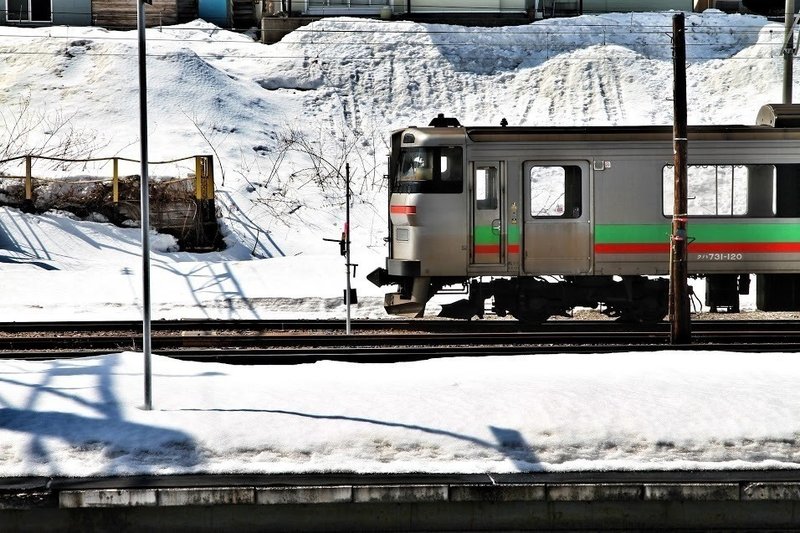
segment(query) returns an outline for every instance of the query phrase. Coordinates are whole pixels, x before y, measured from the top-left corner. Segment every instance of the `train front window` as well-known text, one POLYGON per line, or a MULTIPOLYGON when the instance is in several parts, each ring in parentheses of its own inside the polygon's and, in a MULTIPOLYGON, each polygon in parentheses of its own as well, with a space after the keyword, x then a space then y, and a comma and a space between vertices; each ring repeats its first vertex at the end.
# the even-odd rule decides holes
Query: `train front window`
POLYGON ((397 193, 460 193, 463 189, 463 174, 462 147, 420 147, 401 150, 397 173, 395 177, 393 191, 397 193))

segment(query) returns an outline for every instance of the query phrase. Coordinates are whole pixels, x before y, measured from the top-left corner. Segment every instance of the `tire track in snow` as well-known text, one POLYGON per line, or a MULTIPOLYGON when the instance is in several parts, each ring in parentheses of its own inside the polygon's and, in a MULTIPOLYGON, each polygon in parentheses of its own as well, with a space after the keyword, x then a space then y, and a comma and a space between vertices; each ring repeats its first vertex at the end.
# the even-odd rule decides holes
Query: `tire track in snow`
POLYGON ((601 104, 609 123, 614 124, 625 120, 625 109, 620 78, 620 74, 618 66, 613 62, 607 59, 602 59, 599 63, 598 67, 592 70, 596 83, 597 93, 601 99, 601 104))

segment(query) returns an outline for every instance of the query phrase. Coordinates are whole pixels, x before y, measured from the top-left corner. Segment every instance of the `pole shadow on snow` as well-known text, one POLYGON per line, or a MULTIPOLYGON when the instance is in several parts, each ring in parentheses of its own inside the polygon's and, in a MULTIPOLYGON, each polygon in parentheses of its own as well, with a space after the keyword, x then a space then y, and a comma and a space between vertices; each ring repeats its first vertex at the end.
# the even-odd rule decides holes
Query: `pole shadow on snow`
POLYGON ((208 309, 209 302, 200 299, 199 295, 205 293, 226 310, 230 319, 242 318, 245 311, 250 313, 249 317, 259 318, 259 314, 250 299, 246 297, 244 289, 227 262, 215 262, 217 263, 200 264, 186 273, 168 264, 160 265, 163 269, 183 279, 194 303, 196 309, 204 314, 208 318, 216 318, 216 314, 210 313, 208 309))
POLYGON ((470 443, 480 447, 496 451, 511 461, 520 472, 535 471, 541 470, 540 462, 535 453, 532 445, 527 442, 518 430, 488 426, 496 440, 494 442, 469 435, 420 425, 341 415, 329 415, 306 413, 286 410, 254 409, 196 409, 186 408, 178 411, 248 412, 284 415, 312 419, 363 423, 386 427, 406 429, 434 435, 447 437, 470 443))
POLYGON ((12 406, 8 398, 0 394, 0 430, 24 433, 31 437, 23 454, 27 465, 47 465, 51 474, 59 474, 59 460, 80 461, 88 471, 85 475, 109 475, 162 470, 166 467, 190 467, 201 462, 196 444, 190 435, 173 429, 162 428, 125 420, 119 408, 120 401, 114 394, 113 380, 116 357, 100 357, 94 366, 79 365, 63 361, 53 361, 48 369, 42 372, 43 378, 39 383, 26 383, 13 379, 8 371, 0 375, 0 383, 6 391, 11 387, 28 387, 29 393, 20 406, 12 406), (50 386, 56 377, 75 376, 96 376, 96 384, 71 388, 50 386), (90 416, 68 412, 36 410, 36 405, 46 400, 48 396, 56 396, 65 411, 77 409, 92 411, 90 416), (65 451, 61 444, 54 444, 51 439, 68 444, 70 449, 65 451), (90 399, 96 391, 97 399, 90 399))

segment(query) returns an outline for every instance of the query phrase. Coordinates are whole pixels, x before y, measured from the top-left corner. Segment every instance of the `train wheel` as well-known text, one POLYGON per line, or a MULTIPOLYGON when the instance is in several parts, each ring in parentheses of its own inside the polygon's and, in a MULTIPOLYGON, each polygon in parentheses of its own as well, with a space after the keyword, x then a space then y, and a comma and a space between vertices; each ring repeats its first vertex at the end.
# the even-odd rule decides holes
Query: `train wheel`
POLYGON ((619 322, 632 323, 652 323, 659 322, 664 319, 668 312, 668 307, 666 304, 662 305, 652 301, 643 301, 629 307, 619 310, 616 315, 619 322))
POLYGON ((528 326, 535 326, 540 325, 548 319, 550 315, 542 313, 527 313, 513 312, 512 310, 511 315, 516 319, 522 324, 528 326))

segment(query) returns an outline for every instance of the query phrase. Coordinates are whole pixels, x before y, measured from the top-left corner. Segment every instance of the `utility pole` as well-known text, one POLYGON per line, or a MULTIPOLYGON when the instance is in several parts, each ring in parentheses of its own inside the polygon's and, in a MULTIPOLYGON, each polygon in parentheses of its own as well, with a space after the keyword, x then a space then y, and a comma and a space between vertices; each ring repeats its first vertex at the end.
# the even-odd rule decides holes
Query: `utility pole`
POLYGON ((670 290, 669 315, 671 326, 671 344, 687 344, 691 342, 688 284, 688 250, 687 227, 688 218, 687 169, 687 117, 684 14, 680 13, 673 16, 673 62, 674 84, 674 114, 673 137, 674 163, 674 194, 670 257, 670 290))
POLYGON ((791 104, 793 99, 792 95, 794 52, 793 31, 795 6, 794 5, 794 0, 786 0, 785 7, 785 21, 784 44, 783 52, 784 58, 783 100, 783 104, 791 104))
POLYGON ((140 135, 141 155, 140 202, 142 250, 143 310, 143 345, 145 392, 145 410, 152 410, 151 334, 150 265, 149 220, 149 189, 147 111, 146 64, 145 29, 146 24, 144 4, 152 2, 145 0, 137 0, 138 7, 137 17, 140 99, 140 135))

